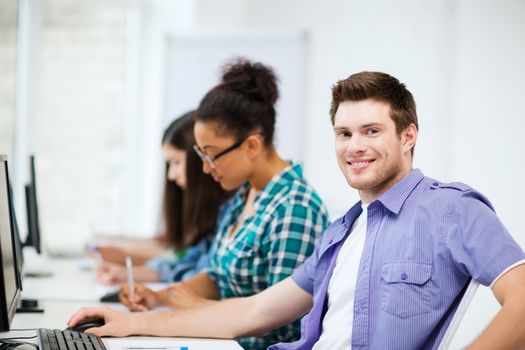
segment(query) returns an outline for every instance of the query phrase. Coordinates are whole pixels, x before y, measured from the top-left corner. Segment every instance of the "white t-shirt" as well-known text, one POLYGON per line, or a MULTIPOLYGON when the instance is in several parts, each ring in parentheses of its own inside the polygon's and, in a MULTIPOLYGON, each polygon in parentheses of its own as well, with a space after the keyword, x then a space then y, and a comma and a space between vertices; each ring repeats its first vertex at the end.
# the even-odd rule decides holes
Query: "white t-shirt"
POLYGON ((351 229, 351 233, 343 244, 337 258, 336 263, 328 288, 328 309, 323 321, 323 331, 319 339, 314 345, 313 350, 321 350, 328 349, 332 350, 341 349, 351 349, 354 304, 355 292, 360 262, 365 243, 367 223, 367 208, 368 204, 362 204, 363 211, 353 224, 351 229))

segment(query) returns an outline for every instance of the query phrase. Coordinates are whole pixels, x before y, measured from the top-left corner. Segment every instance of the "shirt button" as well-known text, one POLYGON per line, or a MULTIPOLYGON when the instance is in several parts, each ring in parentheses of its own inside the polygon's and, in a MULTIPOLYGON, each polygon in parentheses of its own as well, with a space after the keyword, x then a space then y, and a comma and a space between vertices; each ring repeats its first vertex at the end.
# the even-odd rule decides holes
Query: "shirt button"
POLYGON ((402 280, 405 280, 409 277, 408 276, 406 273, 402 273, 400 277, 401 277, 402 280))
POLYGON ((333 240, 332 239, 327 243, 332 244, 333 240))
POLYGON ((435 182, 434 181, 433 186, 439 186, 439 183, 435 182))

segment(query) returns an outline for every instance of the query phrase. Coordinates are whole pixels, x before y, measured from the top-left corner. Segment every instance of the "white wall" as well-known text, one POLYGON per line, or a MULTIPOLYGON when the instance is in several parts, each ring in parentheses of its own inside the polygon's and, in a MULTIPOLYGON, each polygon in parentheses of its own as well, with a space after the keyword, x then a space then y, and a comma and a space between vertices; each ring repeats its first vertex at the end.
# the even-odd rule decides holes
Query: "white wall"
MULTIPOLYGON (((310 37, 310 53, 305 59, 309 62, 305 121, 306 127, 304 160, 308 176, 329 206, 332 213, 341 214, 358 196, 345 182, 336 165, 328 114, 331 84, 360 70, 381 70, 397 76, 414 94, 418 109, 420 132, 414 165, 422 169, 426 175, 442 180, 466 182, 489 196, 502 220, 521 246, 525 248, 525 235, 520 202, 525 196, 525 189, 519 184, 525 177, 522 151, 525 147, 525 140, 520 134, 525 128, 525 111, 522 107, 525 73, 525 2, 519 0, 491 1, 460 0, 433 1, 402 0, 392 1, 284 1, 274 0, 244 2, 226 1, 226 7, 237 5, 233 25, 230 14, 221 15, 214 0, 201 0, 199 15, 205 19, 201 23, 219 28, 274 27, 307 29, 310 37)), ((451 348, 456 349, 466 344, 482 330, 498 309, 498 304, 488 288, 480 288, 451 348)))
MULTIPOLYGON (((40 187, 49 208, 43 211, 44 220, 72 242, 87 232, 72 236, 76 219, 84 230, 89 226, 76 208, 86 208, 95 225, 147 232, 157 228, 162 164, 159 142, 165 119, 165 38, 170 32, 216 30, 242 33, 247 30, 306 31, 309 37, 308 50, 303 62, 306 66, 306 90, 303 102, 302 151, 297 157, 304 162, 307 176, 320 193, 335 218, 359 198, 345 182, 336 165, 329 115, 330 86, 338 80, 361 70, 381 70, 392 74, 405 82, 416 98, 420 123, 420 137, 416 150, 415 165, 428 175, 446 181, 464 181, 489 196, 505 224, 520 244, 525 246, 520 200, 525 197, 525 189, 519 185, 525 174, 521 150, 525 148, 525 139, 519 133, 525 129, 525 112, 521 105, 525 75, 525 3, 521 0, 324 0, 207 0, 93 1, 89 5, 73 0, 41 0, 45 11, 53 15, 43 22, 49 27, 42 39, 51 46, 43 49, 40 75, 35 82, 39 86, 37 143, 42 152, 56 156, 42 159, 42 172, 52 175, 40 187), (77 193, 75 185, 90 188, 101 184, 114 188, 105 193, 92 191, 87 203, 66 203, 68 192, 77 193), (95 113, 106 120, 101 132, 88 122, 95 113), (80 182, 79 174, 94 174, 96 181, 80 182), (82 91, 73 82, 79 78, 84 82, 82 91), (78 142, 92 147, 64 147, 78 142), (97 172, 85 165, 98 161, 97 172), (69 209, 68 222, 60 221, 69 209), (91 53, 87 56, 78 55, 81 50, 91 53), (93 152, 104 156, 100 160, 93 156, 93 152), (72 173, 70 164, 79 164, 72 173)), ((497 303, 486 288, 479 292, 452 348, 458 348, 477 334, 497 310, 497 303)))
MULTIPOLYGON (((525 139, 522 134, 525 129, 525 110, 523 106, 525 70, 525 2, 508 0, 495 2, 491 1, 462 0, 457 7, 456 54, 454 62, 455 76, 454 114, 449 127, 451 132, 449 160, 450 178, 467 182, 488 196, 505 225, 521 246, 525 248, 525 225, 521 219, 523 207, 522 201, 525 196, 525 189, 520 185, 525 177, 524 157, 522 152, 525 148, 525 139)), ((479 333, 500 307, 488 288, 480 288, 458 333, 457 341, 452 348, 457 348, 479 333)))
POLYGON ((255 3, 247 11, 246 26, 269 26, 306 28, 310 35, 310 56, 305 58, 309 63, 309 73, 308 95, 304 102, 307 110, 305 121, 307 130, 304 141, 305 149, 304 158, 307 173, 333 213, 337 215, 345 211, 349 205, 357 200, 357 194, 349 188, 337 167, 333 150, 333 142, 328 113, 330 101, 330 86, 340 79, 346 78, 350 74, 364 70, 378 70, 388 72, 407 84, 417 98, 421 127, 421 139, 417 147, 415 165, 436 176, 443 177, 446 173, 445 148, 440 146, 440 141, 446 130, 452 107, 441 102, 452 98, 452 91, 448 88, 452 80, 452 45, 454 13, 451 1, 337 1, 289 1, 285 3, 276 0, 255 3))
POLYGON ((15 85, 16 59, 17 27, 17 3, 9 0, 0 0, 0 154, 7 154, 10 162, 13 143, 13 131, 15 108, 15 85))
MULTIPOLYGON (((41 225, 45 244, 66 252, 80 252, 88 236, 98 228, 117 229, 118 209, 122 199, 119 186, 119 169, 123 161, 121 130, 124 123, 123 106, 125 47, 125 8, 122 2, 99 0, 84 2, 74 2, 67 0, 23 0, 21 23, 26 26, 21 30, 21 53, 25 55, 19 61, 21 74, 17 93, 18 115, 15 148, 17 169, 15 182, 20 189, 28 177, 20 170, 26 170, 29 153, 36 153, 36 158, 41 225)), ((25 212, 18 212, 19 223, 25 222, 25 212)), ((19 195, 16 200, 20 204, 24 199, 19 195)))

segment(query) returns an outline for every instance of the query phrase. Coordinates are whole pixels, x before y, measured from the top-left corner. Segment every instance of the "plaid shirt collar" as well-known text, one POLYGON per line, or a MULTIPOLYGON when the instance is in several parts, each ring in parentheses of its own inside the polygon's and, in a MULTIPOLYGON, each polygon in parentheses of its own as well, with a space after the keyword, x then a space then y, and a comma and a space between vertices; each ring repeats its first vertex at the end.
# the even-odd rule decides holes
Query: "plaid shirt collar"
MULTIPOLYGON (((271 201, 275 194, 279 192, 284 186, 297 179, 303 181, 303 170, 301 164, 289 161, 290 165, 272 177, 272 178, 255 197, 253 205, 255 212, 264 212, 267 206, 271 201)), ((232 203, 232 207, 234 212, 243 206, 251 187, 249 183, 245 182, 237 191, 232 203)))

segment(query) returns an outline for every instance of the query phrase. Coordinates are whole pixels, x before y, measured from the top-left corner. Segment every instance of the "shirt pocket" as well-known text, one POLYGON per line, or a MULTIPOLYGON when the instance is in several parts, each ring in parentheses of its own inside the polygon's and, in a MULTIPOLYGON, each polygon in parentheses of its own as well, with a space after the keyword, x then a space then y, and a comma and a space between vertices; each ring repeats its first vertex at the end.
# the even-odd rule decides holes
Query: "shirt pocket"
POLYGON ((429 312, 430 308, 431 285, 430 281, 432 269, 432 264, 408 262, 406 263, 391 263, 383 265, 381 271, 381 310, 401 318, 405 318, 429 312))
POLYGON ((249 292, 247 295, 252 295, 256 291, 266 289, 258 287, 258 282, 265 280, 266 274, 261 274, 261 270, 265 267, 265 262, 260 257, 257 246, 247 242, 238 242, 228 248, 225 255, 221 258, 225 282, 229 288, 237 291, 239 296, 249 292))

